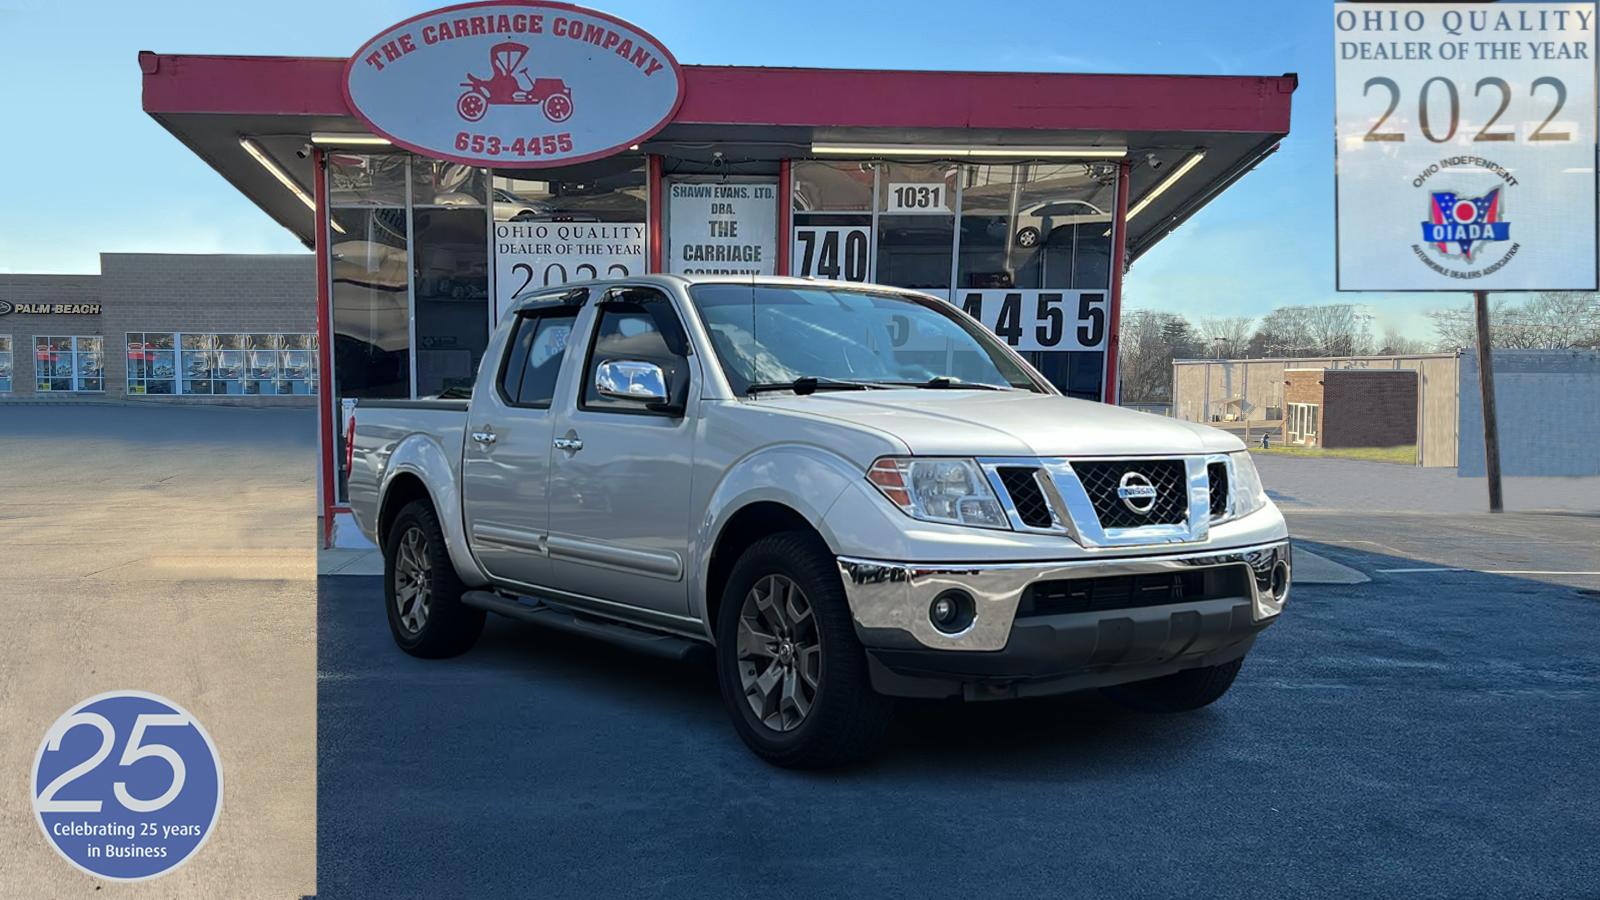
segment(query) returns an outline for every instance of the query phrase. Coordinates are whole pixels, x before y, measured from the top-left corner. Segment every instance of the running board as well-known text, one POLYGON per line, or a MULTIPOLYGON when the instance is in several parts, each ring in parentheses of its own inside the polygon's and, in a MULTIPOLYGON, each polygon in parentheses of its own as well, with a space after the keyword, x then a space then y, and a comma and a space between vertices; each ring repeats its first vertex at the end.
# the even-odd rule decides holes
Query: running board
POLYGON ((466 591, 460 601, 466 605, 573 634, 600 640, 631 650, 673 660, 684 660, 699 652, 702 645, 686 638, 577 615, 564 608, 533 599, 521 600, 488 591, 466 591))

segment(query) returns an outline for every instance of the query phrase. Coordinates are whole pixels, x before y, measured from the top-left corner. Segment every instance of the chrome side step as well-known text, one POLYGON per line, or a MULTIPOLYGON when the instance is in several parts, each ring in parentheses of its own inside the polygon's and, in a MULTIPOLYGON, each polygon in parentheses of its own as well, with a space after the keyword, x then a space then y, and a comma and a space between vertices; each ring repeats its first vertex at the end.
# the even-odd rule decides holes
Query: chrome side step
POLYGON ((461 603, 568 633, 601 640, 631 650, 663 658, 682 661, 700 652, 705 645, 689 639, 577 614, 563 607, 532 598, 519 599, 487 591, 466 591, 461 597, 461 603))

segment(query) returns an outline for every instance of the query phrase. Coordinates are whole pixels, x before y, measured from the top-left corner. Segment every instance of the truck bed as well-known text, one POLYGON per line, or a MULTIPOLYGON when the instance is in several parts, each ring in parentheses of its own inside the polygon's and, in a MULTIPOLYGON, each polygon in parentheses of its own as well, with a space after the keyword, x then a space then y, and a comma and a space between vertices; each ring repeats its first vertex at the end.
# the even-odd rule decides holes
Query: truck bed
POLYGON ((469 401, 453 400, 364 400, 357 403, 355 411, 355 432, 347 492, 352 512, 365 535, 377 543, 381 537, 376 532, 382 487, 397 451, 403 463, 428 456, 432 462, 443 462, 449 467, 450 483, 458 483, 467 420, 469 401))

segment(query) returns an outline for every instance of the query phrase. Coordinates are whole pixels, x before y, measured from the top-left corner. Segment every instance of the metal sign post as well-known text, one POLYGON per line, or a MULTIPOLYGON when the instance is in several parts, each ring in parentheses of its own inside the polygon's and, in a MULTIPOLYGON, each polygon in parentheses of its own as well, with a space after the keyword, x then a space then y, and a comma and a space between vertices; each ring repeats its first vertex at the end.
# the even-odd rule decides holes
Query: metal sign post
POLYGON ((1479 377, 1484 432, 1485 460, 1490 512, 1499 513, 1503 508, 1499 445, 1488 307, 1488 292, 1477 290, 1474 294, 1479 377))

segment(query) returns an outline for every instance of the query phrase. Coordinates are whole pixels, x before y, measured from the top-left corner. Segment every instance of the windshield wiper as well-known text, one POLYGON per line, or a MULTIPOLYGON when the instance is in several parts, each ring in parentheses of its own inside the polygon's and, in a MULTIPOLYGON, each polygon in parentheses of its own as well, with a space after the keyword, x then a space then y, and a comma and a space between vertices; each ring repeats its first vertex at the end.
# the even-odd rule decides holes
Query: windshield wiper
POLYGON ((885 385, 874 383, 849 381, 813 376, 802 376, 790 382, 760 382, 751 384, 746 390, 747 396, 766 392, 791 391, 797 395, 808 395, 818 391, 837 391, 882 389, 885 385))
POLYGON ((895 384, 926 389, 948 389, 971 390, 1006 391, 1015 389, 979 382, 965 382, 957 378, 946 375, 941 375, 930 379, 925 382, 899 382, 895 384))

